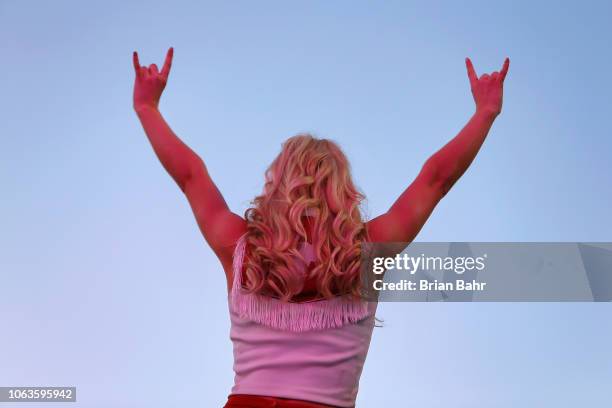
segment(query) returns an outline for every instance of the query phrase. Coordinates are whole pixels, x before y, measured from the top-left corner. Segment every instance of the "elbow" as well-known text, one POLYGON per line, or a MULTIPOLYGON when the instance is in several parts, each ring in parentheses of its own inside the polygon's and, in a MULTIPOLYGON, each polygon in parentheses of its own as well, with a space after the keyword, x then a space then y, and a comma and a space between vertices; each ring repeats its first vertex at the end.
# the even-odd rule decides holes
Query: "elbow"
POLYGON ((183 193, 187 193, 189 186, 193 184, 194 180, 195 180, 205 171, 204 162, 199 158, 194 159, 192 163, 188 166, 184 172, 178 176, 175 180, 178 186, 183 193))
POLYGON ((422 169, 424 181, 429 187, 438 193, 441 197, 445 196, 455 183, 456 182, 454 166, 448 163, 444 163, 434 157, 427 160, 422 169))
POLYGON ((187 193, 188 187, 190 183, 191 178, 192 177, 188 176, 186 177, 185 177, 178 179, 175 180, 180 190, 185 194, 187 193))

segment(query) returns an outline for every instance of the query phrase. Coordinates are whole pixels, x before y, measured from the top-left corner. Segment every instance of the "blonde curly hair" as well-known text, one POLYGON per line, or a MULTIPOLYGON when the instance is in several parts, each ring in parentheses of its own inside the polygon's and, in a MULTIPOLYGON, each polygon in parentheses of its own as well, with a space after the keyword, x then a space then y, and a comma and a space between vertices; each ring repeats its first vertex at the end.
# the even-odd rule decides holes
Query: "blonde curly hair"
POLYGON ((367 238, 367 233, 359 205, 365 198, 353 184, 348 160, 337 144, 327 139, 318 139, 309 134, 299 134, 284 141, 280 153, 266 171, 263 193, 252 200, 252 207, 246 210, 247 230, 246 236, 245 289, 251 293, 263 294, 290 301, 304 289, 305 278, 304 269, 305 260, 299 249, 308 239, 305 223, 306 216, 311 226, 312 246, 315 258, 314 266, 309 275, 316 283, 317 294, 326 298, 341 295, 360 296, 360 270, 361 244, 367 238))

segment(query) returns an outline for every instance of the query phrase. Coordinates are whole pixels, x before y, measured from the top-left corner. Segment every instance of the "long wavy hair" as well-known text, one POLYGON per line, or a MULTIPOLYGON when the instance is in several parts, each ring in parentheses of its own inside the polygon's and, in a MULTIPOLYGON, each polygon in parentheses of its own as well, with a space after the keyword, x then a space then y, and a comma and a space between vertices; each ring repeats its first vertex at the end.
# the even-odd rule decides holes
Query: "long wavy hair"
POLYGON ((263 294, 290 301, 304 289, 305 279, 305 260, 299 248, 308 241, 306 222, 310 223, 312 244, 315 260, 308 278, 315 280, 317 294, 326 298, 341 295, 360 296, 360 272, 361 243, 368 238, 360 207, 364 197, 353 184, 348 160, 337 144, 327 139, 316 138, 309 134, 298 134, 285 141, 279 154, 266 171, 263 192, 252 201, 252 207, 246 210, 245 215, 248 224, 246 236, 245 288, 248 292, 263 294))

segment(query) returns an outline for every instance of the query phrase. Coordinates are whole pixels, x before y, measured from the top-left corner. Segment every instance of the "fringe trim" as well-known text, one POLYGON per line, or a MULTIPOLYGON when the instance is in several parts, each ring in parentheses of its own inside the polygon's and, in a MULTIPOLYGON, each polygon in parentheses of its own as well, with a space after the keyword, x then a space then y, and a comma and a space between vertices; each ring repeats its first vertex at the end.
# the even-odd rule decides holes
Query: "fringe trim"
POLYGON ((345 297, 297 303, 291 302, 285 302, 275 298, 245 292, 242 287, 242 266, 244 258, 246 243, 244 234, 237 243, 233 259, 233 283, 229 298, 231 309, 241 317, 272 328, 288 331, 301 332, 341 327, 347 324, 359 322, 370 315, 369 302, 361 300, 356 300, 345 297))

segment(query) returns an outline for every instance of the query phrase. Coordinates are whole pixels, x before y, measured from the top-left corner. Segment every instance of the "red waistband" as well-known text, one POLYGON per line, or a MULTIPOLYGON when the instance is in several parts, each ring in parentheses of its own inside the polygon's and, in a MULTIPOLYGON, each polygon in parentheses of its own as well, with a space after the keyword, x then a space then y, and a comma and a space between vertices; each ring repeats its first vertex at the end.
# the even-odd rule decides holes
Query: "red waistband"
POLYGON ((224 408, 335 408, 332 406, 307 401, 265 396, 260 396, 240 394, 233 394, 228 397, 228 401, 224 406, 224 408))

